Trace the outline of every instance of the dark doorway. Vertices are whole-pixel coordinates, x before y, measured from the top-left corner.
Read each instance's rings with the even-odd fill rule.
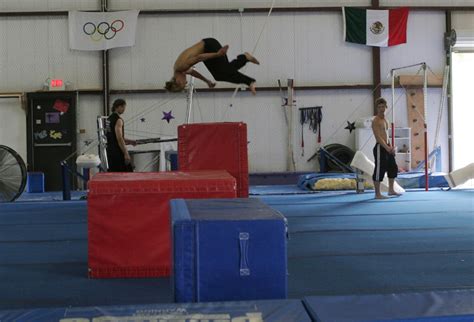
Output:
[[[76,150],[76,92],[46,92],[44,93],[28,93],[27,139],[27,151],[28,171],[35,171],[44,172],[45,178],[45,191],[58,191],[62,190],[62,183],[61,162],[72,155]],[[75,157],[71,157],[68,161],[68,165],[75,170]],[[73,182],[71,179],[71,186]]]

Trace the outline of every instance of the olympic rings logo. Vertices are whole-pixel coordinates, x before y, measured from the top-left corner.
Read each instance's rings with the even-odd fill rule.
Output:
[[[110,40],[114,38],[118,32],[122,31],[125,25],[123,20],[117,19],[110,24],[104,21],[96,24],[92,22],[86,22],[83,26],[83,32],[87,35],[94,41],[99,41],[103,39]]]

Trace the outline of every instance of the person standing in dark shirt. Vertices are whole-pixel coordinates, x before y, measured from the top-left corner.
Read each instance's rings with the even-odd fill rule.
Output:
[[[112,109],[112,114],[108,117],[106,129],[107,143],[108,172],[133,172],[130,155],[125,145],[136,145],[136,141],[132,140],[126,139],[124,135],[124,122],[121,116],[124,112],[126,108],[126,101],[122,99],[116,99],[113,104]]]

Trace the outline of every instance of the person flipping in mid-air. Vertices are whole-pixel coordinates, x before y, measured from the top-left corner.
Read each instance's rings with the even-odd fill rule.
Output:
[[[166,82],[165,88],[169,91],[174,92],[182,91],[186,84],[186,75],[190,75],[200,79],[205,82],[211,88],[215,87],[215,83],[208,79],[192,68],[196,64],[202,61],[205,65],[216,81],[223,81],[238,84],[246,84],[254,95],[256,92],[255,84],[256,80],[237,71],[241,68],[248,62],[259,64],[257,59],[247,52],[239,55],[233,61],[229,62],[227,55],[228,45],[222,47],[220,43],[214,38],[206,38],[183,51],[178,57],[174,65],[174,74],[170,81]]]

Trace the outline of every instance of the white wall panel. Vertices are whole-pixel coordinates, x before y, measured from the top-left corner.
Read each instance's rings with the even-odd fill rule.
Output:
[[[452,27],[455,29],[474,30],[474,11],[466,12],[461,12],[457,11],[452,13]]]
[[[323,14],[295,14],[296,23],[295,34],[296,39],[295,44],[296,59],[294,63],[296,70],[296,74],[295,78],[298,84],[310,85],[341,84],[365,84],[370,83],[372,78],[371,73],[372,64],[370,47],[346,43],[343,40],[342,23],[342,13],[325,13]]]
[[[313,85],[370,83],[372,78],[371,48],[342,42],[342,16],[337,12],[318,13],[274,13],[269,19],[255,54],[261,62],[260,66],[249,64],[243,72],[257,79],[257,86],[275,86],[278,79],[294,78],[297,85]],[[244,12],[241,17],[238,13],[221,15],[216,14],[167,16],[163,15],[139,15],[136,46],[110,50],[110,79],[112,89],[160,88],[171,77],[173,63],[180,52],[203,37],[214,37],[231,46],[228,54],[231,59],[243,51],[252,52],[267,15]],[[68,47],[67,17],[0,17],[0,92],[38,90],[47,77],[62,78],[73,83],[73,89],[101,88],[101,52],[70,51]],[[261,92],[255,97],[247,91],[239,92],[230,107],[232,92],[197,93],[194,100],[193,122],[244,121],[248,126],[250,172],[286,171],[286,128],[279,92]],[[358,118],[372,115],[373,109],[371,90],[333,90],[329,91],[296,91],[297,107],[323,105],[322,144],[339,143],[354,149],[354,133],[344,129],[348,121],[353,122]],[[410,13],[408,44],[381,50],[382,78],[393,68],[426,60],[435,73],[442,73],[445,60],[443,44],[445,18],[443,13],[415,11]],[[128,105],[125,115],[127,137],[140,138],[176,136],[178,125],[186,121],[186,94],[146,94],[124,95]],[[137,8],[142,9],[184,8],[189,9],[207,7],[268,6],[271,1],[131,1],[109,0],[109,5],[115,9]],[[84,142],[96,139],[96,117],[101,111],[101,97],[92,95],[80,95],[78,109],[78,128],[86,132],[78,135],[79,152],[84,152]],[[299,122],[299,113],[295,113],[294,154],[299,171],[317,169],[316,160],[305,162],[316,150],[316,135],[304,127],[305,155],[301,156],[301,128]],[[429,131],[434,131],[436,113],[430,111],[439,105],[440,89],[430,89],[429,104]],[[328,1],[276,1],[280,6],[341,5]],[[469,25],[470,15],[456,14],[452,21],[459,25]],[[26,151],[26,140],[16,134],[11,138],[13,144]],[[175,117],[169,124],[162,119],[164,111],[171,111]],[[443,145],[447,146],[447,130],[444,122],[442,130]],[[370,1],[346,1],[354,5],[368,5]],[[203,64],[197,64],[198,70],[210,78]],[[406,104],[403,90],[398,90],[401,104]],[[406,106],[400,108],[400,120],[406,117]],[[0,140],[13,134],[5,134],[1,123]],[[218,87],[235,87],[231,84],[220,83]],[[202,82],[196,81],[197,87],[205,87]],[[384,95],[391,94],[384,90]]]
[[[250,172],[284,171],[286,167],[286,139],[287,131],[283,111],[281,107],[281,99],[278,93],[260,93],[254,97],[248,92],[238,93],[233,102],[233,106],[229,107],[232,93],[199,93],[195,95],[192,122],[202,122],[243,121],[248,125],[249,154]],[[334,143],[340,143],[354,149],[354,132],[350,133],[344,128],[348,121],[353,122],[358,118],[372,115],[372,97],[370,91],[349,90],[351,91],[336,90],[332,91],[306,91],[296,92],[296,108],[323,105],[322,135],[323,145]],[[127,109],[124,115],[126,136],[130,138],[144,138],[177,135],[177,126],[184,123],[186,118],[186,104],[185,97],[174,94],[158,95],[129,95],[123,96],[127,101]],[[316,160],[307,163],[307,159],[316,151],[316,135],[308,130],[308,125],[304,126],[305,155],[301,157],[301,129],[299,121],[299,113],[295,112],[295,120],[294,154],[298,171],[311,171],[316,170],[318,166]],[[175,117],[169,124],[161,119],[164,111],[168,112],[172,110]]]
[[[407,43],[396,46],[384,48],[381,49],[381,73],[382,83],[390,84],[390,69],[397,68],[423,62],[427,63],[435,74],[442,75],[446,61],[444,47],[445,17],[443,13],[437,12],[410,12],[408,21],[407,32]],[[416,74],[417,68],[402,72],[406,74]]]
[[[109,0],[109,8],[114,9],[146,9],[150,10],[163,9],[222,9],[245,8],[251,8],[270,7],[272,3],[272,0],[157,0]],[[343,1],[319,0],[315,1],[311,0],[275,0],[275,7],[305,7],[326,6],[330,7],[343,5],[350,6],[366,6],[370,5],[370,0],[347,0]]]
[[[322,106],[323,120],[321,124],[321,143],[317,144],[317,135],[308,129],[308,124],[304,128],[305,156],[301,157],[301,132],[301,128],[299,124],[297,126],[297,137],[295,145],[296,149],[295,156],[297,159],[298,170],[312,170],[319,169],[316,158],[308,163],[307,161],[316,151],[319,146],[323,146],[335,143],[342,144],[354,150],[355,146],[355,131],[350,132],[345,128],[348,121],[353,122],[362,117],[366,117],[373,114],[372,99],[372,95],[370,91],[358,90],[332,90],[328,91],[305,91],[300,93],[296,93],[298,107]],[[297,120],[299,123],[299,114]]]
[[[230,59],[245,51],[251,52],[256,48],[255,55],[261,62],[260,66],[249,64],[242,71],[257,80],[259,86],[275,86],[278,79],[294,78],[299,85],[371,83],[371,49],[365,46],[344,43],[342,39],[342,19],[340,13],[314,14],[297,14],[276,14],[270,17],[266,25],[266,17],[257,14],[229,15],[207,15],[199,17],[189,15],[177,17],[163,16],[141,16],[138,23],[136,45],[131,48],[114,49],[110,52],[111,70],[111,83],[113,88],[153,88],[160,87],[171,77],[173,64],[180,52],[203,38],[213,37],[230,46],[228,54]],[[196,68],[207,77],[211,77],[202,63]],[[222,82],[221,87],[235,87]],[[259,34],[263,30],[262,36],[259,41]]]
[[[76,114],[77,123],[77,148],[78,154],[86,153],[91,154],[98,154],[97,146],[98,142],[97,125],[96,120],[98,115],[101,115],[102,107],[102,98],[98,95],[80,95],[78,98]],[[85,133],[80,133],[81,129]]]
[[[25,162],[26,164],[26,157],[27,149],[26,145],[27,141],[26,126],[26,114],[22,107],[19,99],[15,98],[0,98],[0,144],[8,146],[18,152]]]
[[[472,0],[380,0],[380,6],[388,6],[392,7],[399,6],[473,6]]]
[[[20,0],[22,1],[14,0],[2,0],[0,3],[0,10],[7,11],[51,11],[74,10],[100,10],[100,0],[82,0],[78,1],[64,0]]]
[[[99,52],[91,52],[73,51],[69,49],[67,19],[62,17],[12,17],[0,19],[0,37],[2,41],[0,61],[0,70],[2,74],[0,81],[0,91],[36,91],[42,89],[42,85],[48,77],[59,78],[72,83],[70,89],[88,89],[101,87],[101,78],[100,74],[101,64]]]

